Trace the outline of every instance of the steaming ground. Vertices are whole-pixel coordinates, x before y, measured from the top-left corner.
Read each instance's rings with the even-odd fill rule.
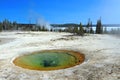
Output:
[[[67,33],[47,32],[1,32],[0,35],[0,80],[120,80],[120,38],[108,35],[88,35],[84,37],[78,36],[69,36],[72,34]],[[50,71],[38,71],[25,69],[15,66],[12,62],[13,59],[18,56],[21,55],[33,52],[36,51],[45,50],[48,49],[62,49],[78,51],[84,54],[85,54],[86,58],[84,63],[81,64],[74,67],[60,70]]]

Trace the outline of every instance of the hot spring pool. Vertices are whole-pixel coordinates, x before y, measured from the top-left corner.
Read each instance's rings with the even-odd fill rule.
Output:
[[[76,65],[78,65],[84,61],[84,55],[78,52],[65,50],[48,50],[44,51],[36,52],[33,53],[20,56],[15,59],[14,59],[13,63],[17,66],[24,68],[30,69],[33,70],[54,70],[63,69],[75,66]]]

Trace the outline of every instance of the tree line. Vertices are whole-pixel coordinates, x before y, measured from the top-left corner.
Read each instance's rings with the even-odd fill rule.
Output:
[[[103,27],[101,21],[101,19],[98,20],[96,26],[96,30],[94,31],[92,27],[92,20],[91,22],[89,18],[87,25],[85,26],[87,27],[83,27],[82,22],[81,24],[81,21],[79,25],[73,24],[65,24],[64,26],[68,25],[66,26],[69,26],[63,29],[60,29],[56,30],[52,28],[49,30],[46,26],[42,26],[35,24],[19,24],[15,21],[11,22],[8,20],[6,19],[2,22],[0,22],[0,31],[5,30],[18,30],[33,31],[49,31],[54,32],[52,31],[66,32],[74,33],[74,35],[79,35],[83,36],[85,34],[83,33],[97,34],[102,34],[103,32]],[[60,25],[62,26],[64,25]]]
[[[0,31],[9,30],[13,30],[11,31],[16,30],[29,31],[48,31],[48,30],[45,26],[41,26],[37,24],[24,24],[18,23],[15,21],[12,22],[6,19],[2,22],[0,22]]]
[[[101,19],[97,20],[96,29],[94,32],[93,27],[92,27],[92,21],[90,21],[90,19],[88,21],[87,25],[85,26],[82,25],[81,21],[79,25],[73,24],[71,26],[70,24],[64,24],[64,25],[67,25],[68,27],[66,27],[65,29],[58,29],[59,32],[70,32],[70,33],[73,33],[74,35],[81,35],[81,36],[84,36],[85,33],[88,33],[88,34],[102,34],[107,32],[107,29],[105,28],[105,30],[103,30],[103,26],[102,25]],[[58,25],[62,27],[63,25]],[[69,25],[69,26],[68,25]],[[74,25],[74,26],[73,26]],[[52,31],[52,30],[51,30]],[[106,31],[105,30],[106,30]]]

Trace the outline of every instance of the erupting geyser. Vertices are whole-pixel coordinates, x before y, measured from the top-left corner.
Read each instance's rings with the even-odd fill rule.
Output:
[[[13,62],[16,66],[20,66],[20,67],[29,69],[34,70],[47,70],[45,71],[50,70],[54,70],[63,69],[75,66],[76,65],[78,65],[83,62],[85,57],[84,56],[84,55],[78,52],[65,50],[46,50],[44,51],[36,52],[29,54],[24,55],[16,58]]]

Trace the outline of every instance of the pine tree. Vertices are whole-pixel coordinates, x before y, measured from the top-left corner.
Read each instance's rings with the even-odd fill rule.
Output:
[[[94,34],[94,31],[92,27],[92,21],[90,24],[90,33],[93,34]]]
[[[10,28],[10,24],[11,24],[9,20],[5,19],[3,22],[3,24],[4,30],[8,30]]]
[[[90,33],[90,29],[91,25],[90,19],[89,17],[88,22],[86,28],[85,32],[86,30],[86,33]]]
[[[83,23],[80,23],[78,35],[79,35],[83,36],[84,34],[84,30],[82,24]]]
[[[104,32],[102,33],[107,34],[108,33],[107,28],[106,26],[104,29]]]
[[[53,32],[53,29],[51,27],[50,32]]]
[[[75,26],[73,30],[73,33],[76,34],[78,33],[78,27]]]
[[[97,22],[96,29],[96,34],[102,34],[103,33],[102,22],[101,24],[101,20],[100,18]]]
[[[0,31],[2,31],[2,23],[0,21]]]
[[[15,30],[18,30],[17,22],[15,21],[12,23]]]
[[[94,34],[94,31],[91,26],[90,31],[91,32],[89,33]]]

